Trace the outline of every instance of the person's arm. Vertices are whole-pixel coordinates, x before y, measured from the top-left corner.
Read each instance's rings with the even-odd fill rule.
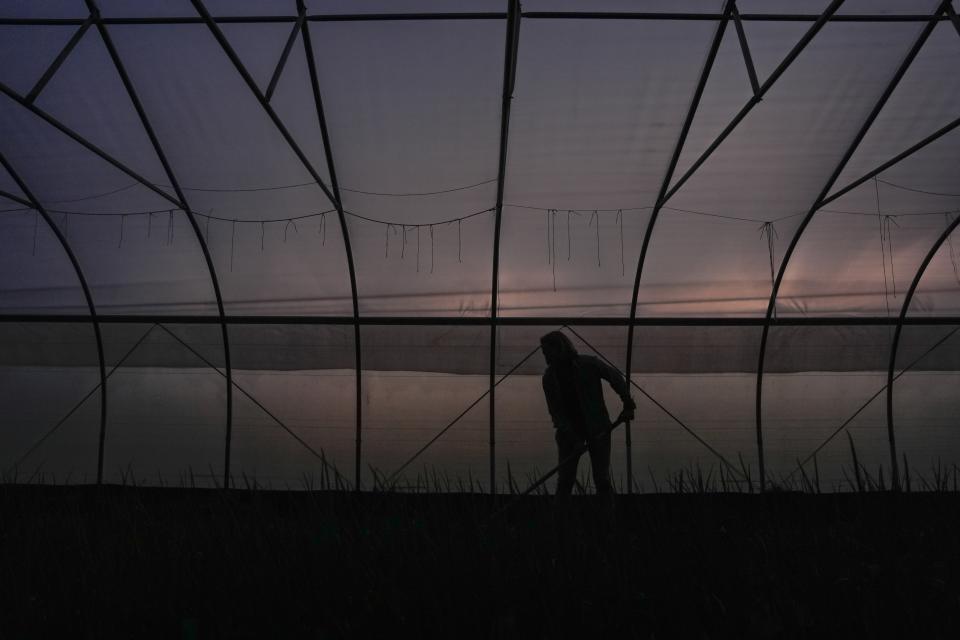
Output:
[[[556,390],[554,385],[549,382],[548,374],[544,374],[542,378],[542,385],[547,405],[553,424],[554,428],[560,428],[562,424],[562,416],[561,401],[558,395],[558,390]]]
[[[591,358],[597,370],[600,377],[606,380],[621,399],[623,404],[623,410],[622,415],[627,420],[633,420],[636,405],[629,392],[629,387],[624,378],[617,369],[598,358]]]

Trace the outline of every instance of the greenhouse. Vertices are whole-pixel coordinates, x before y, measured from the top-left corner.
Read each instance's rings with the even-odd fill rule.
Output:
[[[946,0],[596,0],[407,0],[27,0],[0,3],[0,444],[0,472],[5,483],[102,484],[507,492],[521,490],[556,465],[557,452],[542,385],[541,335],[557,330],[626,377],[637,405],[635,418],[613,432],[613,474],[618,493],[668,491],[698,480],[726,490],[938,487],[956,481],[960,454],[960,214],[960,4]],[[621,405],[606,387],[611,416]]]

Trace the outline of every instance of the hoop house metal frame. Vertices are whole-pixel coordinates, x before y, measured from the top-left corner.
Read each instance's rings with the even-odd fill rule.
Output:
[[[602,326],[627,328],[625,377],[631,381],[636,327],[684,326],[761,328],[755,390],[755,425],[760,491],[767,489],[762,422],[764,366],[770,328],[788,326],[889,326],[894,328],[885,390],[887,427],[893,488],[900,488],[893,409],[894,374],[904,326],[960,325],[957,316],[909,317],[908,310],[922,278],[936,253],[960,223],[960,216],[951,222],[930,246],[912,279],[896,317],[868,316],[776,317],[778,294],[795,249],[815,214],[832,202],[960,127],[959,117],[839,189],[834,188],[844,169],[937,25],[950,20],[960,33],[960,23],[949,0],[943,0],[932,14],[837,14],[844,0],[833,0],[821,14],[740,13],[734,0],[727,0],[721,13],[646,12],[524,12],[518,0],[506,0],[505,12],[352,14],[330,15],[309,14],[303,0],[291,0],[292,15],[213,17],[201,0],[190,0],[198,15],[175,17],[102,17],[94,0],[85,0],[90,14],[83,18],[0,18],[0,25],[23,27],[55,25],[79,27],[29,92],[23,94],[0,82],[0,93],[186,214],[204,259],[216,301],[217,315],[106,314],[98,312],[84,274],[66,236],[54,224],[47,211],[0,150],[0,162],[26,197],[0,191],[0,196],[39,213],[56,236],[81,285],[89,315],[40,314],[0,314],[0,322],[91,323],[95,334],[99,361],[100,419],[97,483],[103,482],[103,456],[107,417],[107,379],[101,326],[108,323],[217,324],[221,331],[225,367],[226,409],[223,486],[231,486],[231,448],[234,387],[268,410],[233,380],[229,334],[230,325],[344,325],[353,327],[355,386],[354,488],[362,487],[363,379],[362,326],[478,326],[490,328],[488,385],[490,489],[496,492],[496,386],[498,328],[516,326]],[[490,310],[486,317],[406,316],[363,316],[360,309],[356,267],[323,101],[324,95],[311,38],[311,22],[470,21],[502,21],[505,35],[495,202]],[[644,20],[705,21],[717,25],[645,228],[634,277],[628,317],[503,316],[500,312],[500,258],[505,185],[509,177],[510,117],[524,20]],[[758,104],[819,33],[830,22],[899,22],[925,25],[793,234],[775,276],[764,317],[638,317],[638,299],[644,268],[660,212]],[[113,25],[180,25],[185,23],[205,26],[283,140],[334,207],[344,242],[353,315],[308,316],[296,315],[251,316],[227,314],[217,273],[209,247],[174,169],[109,34]],[[41,108],[35,102],[90,28],[95,27],[172,190],[172,195]],[[735,28],[754,94],[679,178],[673,177],[727,28]],[[329,186],[270,102],[297,38],[301,38],[329,182]],[[293,26],[266,91],[261,90],[221,30],[221,25],[286,23]],[[762,84],[758,80],[743,27],[744,22],[783,22],[810,23],[805,33]],[[625,428],[627,490],[634,488],[630,423]],[[304,445],[310,447],[267,410],[268,414]],[[662,406],[675,421],[688,428]]]

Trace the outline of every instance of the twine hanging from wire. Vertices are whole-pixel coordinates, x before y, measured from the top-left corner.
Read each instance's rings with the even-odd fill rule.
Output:
[[[623,225],[623,211],[621,209],[617,211],[616,221],[619,227],[620,241],[621,274],[621,276],[625,276],[624,242]]]
[[[892,294],[893,298],[897,299],[897,289],[894,266],[894,257],[892,239],[892,227],[900,227],[896,220],[896,216],[891,214],[884,214],[881,229],[881,243],[886,243],[886,248],[884,258],[885,265],[889,260]]]
[[[890,260],[891,278],[893,274],[893,265],[892,242],[889,238],[890,234],[890,221],[891,217],[883,215],[881,211],[881,203],[879,189],[879,181],[876,176],[874,179],[876,202],[876,210],[878,223],[880,242],[884,284],[884,298],[887,317],[891,315],[890,302],[890,288],[888,283],[887,262],[887,250],[889,245],[890,253]],[[893,278],[894,297],[896,295],[895,277]]]
[[[947,237],[947,241],[953,272],[957,283],[960,284],[960,256],[958,256],[955,246],[952,240],[952,232]],[[944,214],[945,218],[945,222],[948,227],[951,223],[950,214]],[[960,216],[960,210],[954,214]]]
[[[125,222],[126,216],[122,215],[120,218],[120,228],[119,239],[117,247],[118,249],[122,247],[124,236]]]
[[[299,234],[298,229],[294,220],[290,219],[286,223],[284,227],[284,238],[283,240],[286,245],[288,231],[291,226],[293,227],[295,233]]]
[[[556,279],[556,218],[557,210],[553,209],[548,214],[548,235],[549,239],[548,256],[548,260],[551,265],[552,277],[552,283],[553,291],[557,292]]]
[[[597,264],[598,268],[602,267],[601,266],[600,238],[599,227],[599,219],[598,210],[593,210],[589,221],[588,226],[595,225],[596,233]]]
[[[771,286],[774,287],[776,282],[775,269],[775,240],[780,237],[776,229],[774,220],[762,223],[759,229],[761,237],[766,239],[768,252],[769,268],[771,280]],[[772,311],[772,317],[776,319],[776,304]]]
[[[166,244],[169,246],[173,244],[174,238],[174,211],[169,209],[168,214],[168,219],[167,240]]]

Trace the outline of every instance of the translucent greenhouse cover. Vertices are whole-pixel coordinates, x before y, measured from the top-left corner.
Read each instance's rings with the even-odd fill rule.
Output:
[[[525,0],[283,0],[6,0],[0,4],[0,391],[5,419],[0,438],[0,468],[6,481],[241,484],[240,477],[275,487],[304,488],[326,472],[357,488],[443,477],[447,486],[503,490],[556,464],[553,436],[540,384],[539,336],[562,327],[583,353],[602,356],[630,378],[639,406],[636,420],[613,436],[620,490],[650,490],[682,469],[715,468],[738,486],[797,482],[814,462],[829,487],[843,487],[854,445],[866,473],[905,484],[908,471],[960,463],[960,231],[960,26],[956,3],[939,0],[687,0]]]

